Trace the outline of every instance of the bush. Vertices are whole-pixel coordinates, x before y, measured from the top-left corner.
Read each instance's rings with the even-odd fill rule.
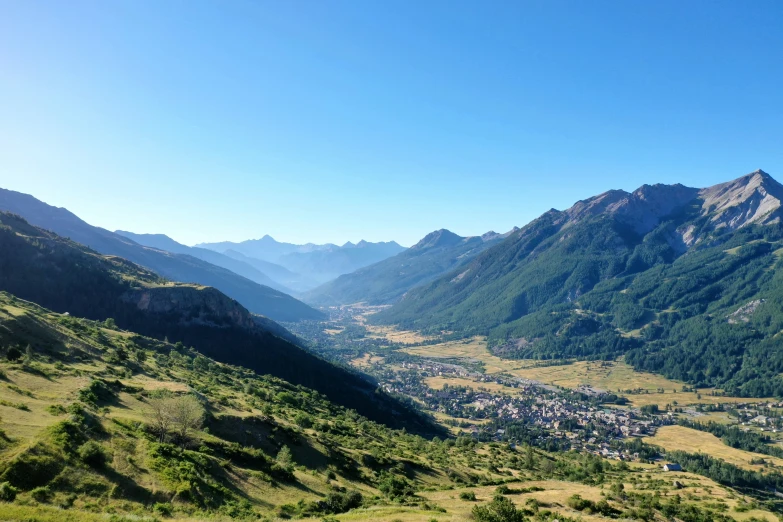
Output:
[[[353,509],[361,506],[363,499],[362,495],[357,491],[350,491],[348,492],[335,492],[329,493],[325,499],[314,503],[310,507],[309,511],[317,513],[332,514],[344,513]]]
[[[37,487],[32,490],[31,495],[34,500],[41,503],[46,502],[51,498],[52,493],[48,486],[43,486],[41,487]]]
[[[51,414],[52,415],[57,416],[62,415],[66,413],[66,409],[60,404],[54,404],[47,407],[47,412]]]
[[[6,356],[7,360],[12,361],[16,361],[22,358],[23,354],[19,349],[15,347],[12,347],[7,351]]]
[[[14,487],[8,482],[0,483],[0,501],[11,502],[15,500],[18,490]]]
[[[97,443],[93,441],[89,441],[78,448],[78,454],[81,460],[88,465],[94,468],[101,468],[106,464],[107,457],[102,447]]]
[[[410,483],[404,478],[392,474],[386,473],[381,480],[378,487],[380,491],[392,499],[401,498],[411,496],[414,494],[414,490]]]
[[[3,476],[11,485],[25,490],[46,484],[62,470],[64,464],[61,454],[55,452],[49,447],[41,443],[37,443],[19,454],[6,466]]]
[[[165,503],[155,503],[153,507],[153,511],[158,514],[162,516],[167,516],[167,517],[172,515],[173,511],[171,504]]]
[[[526,520],[523,512],[518,510],[512,501],[505,497],[498,496],[491,502],[482,506],[475,506],[472,511],[473,517],[477,522],[523,522]]]
[[[467,491],[466,492],[462,492],[459,496],[461,500],[470,501],[477,501],[476,496],[474,492],[472,491]]]
[[[312,418],[308,415],[304,413],[300,413],[295,416],[294,420],[296,424],[302,428],[307,429],[313,427],[313,422]]]

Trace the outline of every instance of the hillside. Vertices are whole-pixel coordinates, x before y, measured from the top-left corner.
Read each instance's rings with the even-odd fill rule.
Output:
[[[163,234],[140,234],[118,230],[114,233],[128,238],[141,245],[172,253],[188,255],[231,271],[256,283],[275,289],[284,293],[291,294],[292,290],[288,288],[251,264],[241,260],[207,249],[189,247],[179,243]],[[285,270],[282,266],[278,268]]]
[[[242,365],[262,374],[270,374],[320,391],[336,402],[392,426],[406,426],[413,431],[426,432],[432,428],[427,420],[416,415],[401,403],[377,391],[374,383],[358,373],[332,365],[278,335],[284,335],[279,325],[272,326],[254,318],[246,309],[214,288],[173,283],[121,258],[101,255],[69,240],[30,225],[18,216],[0,212],[0,289],[59,312],[101,321],[109,319],[121,327],[159,339],[166,339],[194,347],[204,354],[226,363]]]
[[[743,396],[783,395],[783,361],[776,336],[783,328],[783,281],[780,268],[783,228],[780,223],[783,187],[761,170],[732,181],[704,189],[662,185],[644,186],[632,193],[613,191],[579,202],[566,211],[549,211],[464,266],[425,286],[410,291],[398,304],[374,316],[373,321],[431,332],[448,330],[467,335],[488,333],[494,352],[506,357],[562,358],[613,357],[623,354],[636,368],[656,372],[700,386],[716,386]]]
[[[299,286],[304,291],[331,280],[343,274],[347,274],[400,253],[406,249],[393,241],[375,243],[361,241],[356,244],[349,242],[341,246],[330,244],[318,245],[309,243],[304,245],[299,245],[277,241],[267,235],[260,239],[241,242],[204,243],[196,246],[224,253],[231,251],[252,258],[278,264],[295,273],[302,275],[303,280]]]
[[[672,484],[657,466],[611,461],[591,454],[551,453],[525,446],[518,449],[507,444],[479,442],[469,437],[431,441],[377,424],[332,403],[312,390],[238,367],[221,364],[184,347],[145,337],[106,324],[54,313],[0,291],[0,416],[0,518],[46,522],[261,519],[320,518],[339,520],[477,521],[516,520],[554,521],[601,520],[591,513],[615,517],[655,520],[673,517],[688,522],[746,519],[773,521],[775,516],[752,498],[691,472],[676,475],[683,485]],[[782,481],[778,473],[752,474],[736,472],[735,480],[772,484]]]
[[[214,287],[238,301],[254,313],[266,316],[278,321],[294,321],[322,317],[319,312],[286,294],[266,286],[260,285],[233,272],[189,255],[177,254],[143,246],[130,239],[98,227],[91,226],[66,209],[50,206],[26,194],[0,189],[0,210],[10,211],[23,217],[32,224],[51,231],[87,246],[103,254],[121,257],[150,269],[171,280]]]
[[[467,263],[483,251],[498,243],[510,234],[497,234],[490,232],[481,236],[461,237],[447,230],[438,230],[429,234],[412,247],[392,257],[340,277],[308,292],[301,296],[304,301],[319,306],[324,306],[365,302],[372,305],[387,304],[395,302],[412,288],[431,281],[444,274]]]

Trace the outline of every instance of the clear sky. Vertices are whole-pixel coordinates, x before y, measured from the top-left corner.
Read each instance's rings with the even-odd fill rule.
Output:
[[[631,190],[644,183],[664,182],[706,187],[761,168],[783,181],[783,4],[779,1],[618,1],[292,0],[124,0],[66,1],[0,0],[0,185],[69,209],[90,223],[112,229],[165,233],[184,243],[256,238],[268,233],[279,240],[325,242],[396,240],[408,246],[433,229],[447,228],[465,236],[522,225],[552,207],[559,208],[614,187]]]

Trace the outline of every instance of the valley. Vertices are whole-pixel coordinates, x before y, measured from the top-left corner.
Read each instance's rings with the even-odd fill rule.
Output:
[[[0,7],[0,522],[783,522],[783,176],[783,95],[783,11],[779,0],[747,2],[497,1],[72,1],[10,0]]]
[[[279,302],[309,310],[305,315],[269,317],[255,313],[210,284],[178,282],[115,254],[93,250],[5,211],[0,218],[0,520],[96,520],[108,512],[111,521],[261,519],[499,522],[526,520],[540,522],[618,519],[695,522],[776,521],[783,505],[783,408],[777,334],[780,328],[779,252],[783,234],[770,214],[732,231],[715,229],[728,209],[719,194],[763,186],[770,194],[777,185],[759,171],[714,190],[646,186],[633,194],[612,191],[508,233],[465,238],[440,229],[407,250],[380,243],[388,256],[305,294],[309,305],[286,296]],[[131,254],[209,264],[263,281],[261,267],[295,279],[295,272],[258,257],[258,242],[194,249],[158,235],[100,233],[71,215],[7,193],[6,201],[65,216],[87,240],[98,236]],[[269,238],[260,242],[279,250],[277,259],[339,259],[341,249],[376,249],[370,244],[330,246],[279,244]],[[635,224],[635,205],[647,205],[672,191],[684,209],[667,226],[656,213]],[[700,222],[703,243],[673,254],[669,233],[686,228]],[[348,305],[319,305],[369,292],[368,300]],[[693,201],[715,204],[705,216]]]

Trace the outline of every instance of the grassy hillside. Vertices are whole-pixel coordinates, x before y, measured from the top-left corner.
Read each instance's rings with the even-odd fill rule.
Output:
[[[285,293],[256,283],[231,271],[189,255],[177,254],[143,246],[128,238],[98,227],[91,226],[66,209],[50,206],[26,194],[0,189],[0,210],[9,211],[22,216],[32,224],[51,231],[87,246],[103,254],[121,257],[145,267],[170,280],[188,283],[195,283],[216,288],[237,301],[254,313],[266,316],[279,321],[295,321],[305,319],[319,319],[322,314]]]
[[[684,521],[774,520],[773,515],[753,499],[697,475],[679,474],[680,490],[657,467],[608,461],[592,455],[556,454],[463,438],[431,441],[377,424],[330,402],[317,392],[244,369],[216,362],[182,346],[144,337],[106,324],[55,313],[0,292],[0,506],[0,519],[51,521],[175,519],[186,520],[328,517],[332,520],[480,521],[529,519],[544,521],[598,520],[595,514],[651,520],[675,517]],[[193,408],[160,408],[189,403]]]
[[[365,302],[372,305],[387,304],[395,302],[412,288],[427,283],[452,270],[467,263],[483,251],[502,240],[504,236],[497,234],[492,234],[485,237],[461,237],[446,230],[439,230],[429,234],[414,246],[392,257],[342,276],[306,293],[302,297],[306,302],[323,306]]]
[[[433,428],[428,420],[376,389],[376,384],[363,375],[331,364],[281,337],[280,327],[255,318],[239,304],[213,288],[172,283],[124,259],[101,255],[78,244],[31,225],[17,216],[0,212],[0,289],[60,312],[101,321],[108,320],[122,327],[159,339],[168,339],[196,349],[221,361],[245,366],[263,374],[270,374],[320,391],[338,403],[355,409],[369,417],[396,427],[404,426],[415,432],[430,432]]]
[[[645,187],[633,195],[609,193],[581,202],[567,211],[550,211],[465,266],[423,287],[412,290],[398,304],[369,318],[373,322],[431,333],[449,331],[459,335],[487,335],[495,354],[513,358],[615,358],[622,354],[637,369],[655,372],[702,387],[715,386],[740,396],[783,396],[783,364],[776,335],[783,329],[780,258],[783,241],[783,228],[778,222],[779,200],[768,201],[783,188],[765,174],[755,173],[733,182],[696,193],[681,187]],[[650,201],[667,201],[672,190],[690,201],[663,211]],[[751,213],[753,208],[770,208],[769,213]],[[662,215],[650,217],[653,208]],[[714,199],[724,194],[726,202]]]

